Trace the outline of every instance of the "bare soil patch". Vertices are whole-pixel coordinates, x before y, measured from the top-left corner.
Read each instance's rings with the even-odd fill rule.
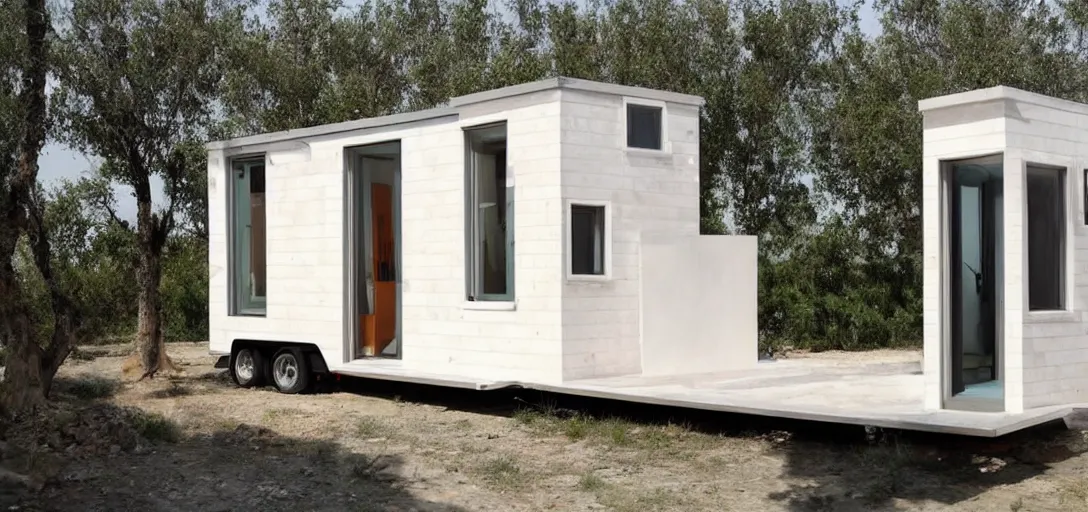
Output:
[[[644,511],[885,510],[1072,511],[1088,509],[1088,441],[1080,430],[1040,429],[998,440],[898,434],[867,440],[861,428],[818,425],[555,396],[521,390],[474,392],[360,380],[310,395],[282,395],[271,389],[238,390],[223,373],[215,370],[204,343],[170,344],[169,351],[182,374],[133,384],[121,376],[126,347],[87,347],[64,366],[51,407],[2,428],[4,467],[33,476],[43,489],[0,488],[0,506],[7,510],[113,511],[350,510],[484,511],[589,510]]]

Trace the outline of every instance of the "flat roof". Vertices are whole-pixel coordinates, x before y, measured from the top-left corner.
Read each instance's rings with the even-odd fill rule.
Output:
[[[917,103],[919,111],[924,113],[930,111],[953,107],[999,100],[1011,100],[1069,112],[1088,115],[1088,105],[1006,86],[997,86],[941,96],[921,100]]]
[[[622,96],[628,96],[701,107],[706,101],[698,96],[640,87],[627,86],[565,77],[555,77],[456,97],[443,106],[416,111],[282,131],[259,134],[209,142],[204,146],[208,150],[219,150],[294,140],[369,129],[389,127],[447,117],[459,117],[461,107],[555,89],[564,89]]]

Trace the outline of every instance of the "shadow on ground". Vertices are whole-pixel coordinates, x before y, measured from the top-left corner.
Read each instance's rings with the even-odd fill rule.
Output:
[[[767,496],[789,510],[802,511],[824,510],[857,511],[911,509],[911,504],[926,501],[948,506],[970,501],[993,488],[1019,483],[1044,473],[1054,465],[1088,452],[1083,431],[1067,429],[1060,421],[994,439],[877,429],[855,426],[706,411],[573,396],[522,389],[504,389],[483,392],[376,380],[344,378],[334,389],[376,397],[414,402],[480,414],[513,416],[520,410],[530,409],[562,417],[618,419],[646,425],[680,424],[698,432],[719,436],[767,440],[784,462],[783,478],[792,482],[787,490]]]
[[[462,508],[418,499],[401,475],[405,472],[401,458],[351,452],[337,443],[283,437],[267,429],[248,425],[225,426],[207,435],[182,435],[179,428],[162,417],[100,402],[89,405],[60,401],[39,425],[7,425],[0,437],[26,446],[61,446],[57,448],[34,448],[4,462],[9,468],[40,476],[46,482],[41,492],[8,488],[0,489],[0,505],[4,510],[89,512],[122,510],[211,512],[240,510],[289,511],[300,509],[320,511],[458,511]]]
[[[804,482],[769,497],[796,511],[833,510],[837,511],[910,510],[913,503],[928,502],[948,506],[971,501],[989,490],[1021,483],[1047,472],[1055,465],[1085,453],[1082,432],[1069,430],[1061,423],[1052,423],[994,439],[907,432],[885,432],[873,442],[851,442],[845,439],[819,439],[798,437],[776,448],[785,460],[785,476]],[[1020,510],[1023,500],[1010,495],[1009,510]]]
[[[58,400],[98,400],[110,398],[120,391],[124,384],[121,380],[92,373],[70,375],[58,375],[54,381],[50,397]],[[168,381],[167,387],[156,387],[147,392],[147,398],[172,398],[198,394],[207,395],[231,389],[235,386],[225,371],[212,371],[189,375],[166,375],[157,377],[157,381]]]

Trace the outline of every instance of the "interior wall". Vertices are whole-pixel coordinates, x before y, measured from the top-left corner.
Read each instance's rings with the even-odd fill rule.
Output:
[[[401,344],[400,312],[397,304],[399,293],[399,286],[389,283],[379,283],[380,277],[374,274],[375,283],[365,283],[366,270],[374,271],[374,259],[379,257],[376,247],[371,246],[369,251],[359,251],[358,274],[364,281],[359,288],[361,296],[356,299],[360,307],[360,312],[377,312],[379,318],[375,334],[379,340],[388,340],[391,335],[394,339],[379,353],[384,356],[398,356]],[[399,206],[397,199],[396,175],[400,165],[400,154],[391,152],[397,150],[398,145],[382,145],[372,148],[363,149],[364,154],[372,152],[374,156],[361,158],[361,171],[367,178],[370,185],[377,184],[388,186],[393,195],[392,206],[394,212],[393,229],[396,230],[396,210]],[[373,245],[373,228],[374,218],[366,215],[360,209],[358,221],[366,227],[360,234],[365,242]],[[395,255],[402,241],[394,238],[394,261],[400,260]],[[393,330],[381,326],[393,321]],[[372,208],[376,199],[371,195],[370,202]],[[400,273],[399,268],[395,268],[394,273],[399,278]],[[363,356],[361,347],[356,356]],[[361,190],[362,193],[371,194],[370,190]],[[369,306],[372,301],[376,301],[373,308]],[[363,203],[360,197],[359,203],[361,207]]]

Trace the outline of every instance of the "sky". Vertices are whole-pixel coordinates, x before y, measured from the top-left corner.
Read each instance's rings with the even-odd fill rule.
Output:
[[[74,180],[87,173],[95,167],[95,158],[55,142],[50,142],[45,147],[39,161],[39,180],[48,187],[58,183],[62,179]],[[136,208],[135,201],[130,188],[117,186],[115,190],[118,216],[134,221]],[[871,7],[872,2],[866,2],[860,13],[860,27],[866,34],[874,35],[880,31],[879,20]],[[162,205],[162,184],[160,180],[154,180],[152,186],[156,205]]]

